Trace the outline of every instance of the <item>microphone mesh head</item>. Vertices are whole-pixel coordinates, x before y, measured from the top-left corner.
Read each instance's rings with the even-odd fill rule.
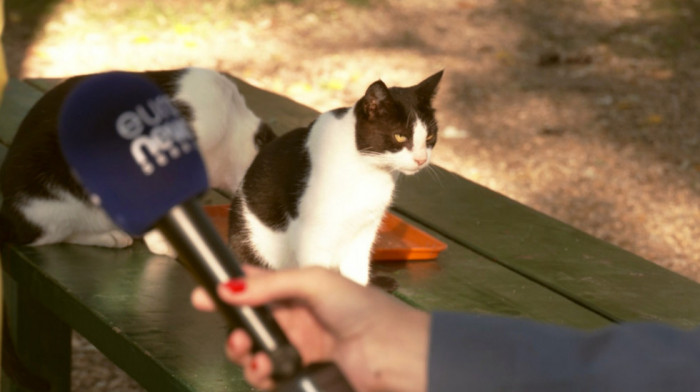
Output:
[[[139,235],[148,230],[173,207],[206,191],[208,187],[205,167],[197,148],[194,135],[166,94],[144,76],[123,72],[111,72],[90,77],[77,85],[64,102],[59,120],[59,141],[64,157],[78,179],[118,226],[132,235]]]

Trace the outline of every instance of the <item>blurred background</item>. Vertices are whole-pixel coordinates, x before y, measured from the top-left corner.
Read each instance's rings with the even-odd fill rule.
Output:
[[[446,70],[436,102],[441,132],[432,162],[686,276],[700,282],[700,97],[700,0],[447,0],[428,2],[421,0],[198,0],[6,0],[4,44],[10,76],[21,78],[56,78],[115,69],[136,70],[177,68],[192,65],[219,69],[322,111],[353,104],[372,81],[381,78],[390,85],[412,85],[442,68]],[[95,386],[75,390],[98,390]]]

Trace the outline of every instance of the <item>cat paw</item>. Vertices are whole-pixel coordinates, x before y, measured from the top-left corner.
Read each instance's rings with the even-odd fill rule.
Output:
[[[175,250],[165,238],[159,230],[155,229],[146,233],[143,238],[146,245],[150,252],[159,255],[163,255],[168,256],[172,258],[177,258],[177,254]]]
[[[112,248],[124,248],[133,244],[133,238],[125,232],[118,230],[112,230],[112,231],[96,233],[83,233],[75,234],[65,239],[66,244],[67,243],[82,245],[97,246]]]
[[[132,245],[134,240],[130,235],[122,231],[115,230],[107,234],[113,239],[113,245],[110,247],[120,248],[124,248]]]

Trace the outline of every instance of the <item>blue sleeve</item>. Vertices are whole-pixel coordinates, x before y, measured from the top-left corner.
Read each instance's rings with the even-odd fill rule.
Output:
[[[428,370],[428,392],[471,391],[638,391],[700,391],[700,330],[686,331],[659,324],[635,323],[616,325],[593,331],[586,331],[538,323],[522,319],[443,312],[432,313]]]

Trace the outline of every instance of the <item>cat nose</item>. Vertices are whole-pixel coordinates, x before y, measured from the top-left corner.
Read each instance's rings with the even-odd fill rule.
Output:
[[[419,166],[423,165],[427,160],[427,158],[426,157],[423,157],[419,158],[414,158],[414,162]]]

